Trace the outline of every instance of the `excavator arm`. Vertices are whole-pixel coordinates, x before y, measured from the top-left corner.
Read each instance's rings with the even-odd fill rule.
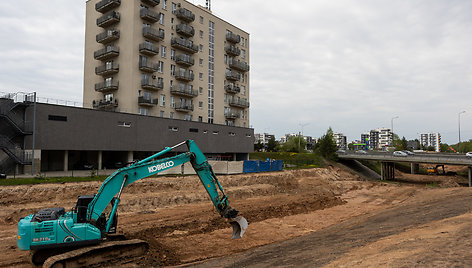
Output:
[[[105,232],[109,232],[111,226],[119,203],[121,194],[124,188],[130,184],[140,179],[152,176],[171,168],[190,162],[195,170],[216,209],[222,217],[229,219],[230,223],[233,227],[233,238],[241,238],[248,226],[247,221],[242,217],[238,215],[238,211],[230,207],[227,196],[225,194],[222,187],[203,153],[198,147],[193,140],[188,140],[172,147],[167,147],[162,151],[129,166],[118,170],[107,178],[102,185],[93,199],[88,205],[87,216],[88,221],[95,224],[108,205],[112,203],[112,210],[107,221]],[[185,143],[189,151],[172,157],[155,160],[157,158],[171,151],[175,148]]]

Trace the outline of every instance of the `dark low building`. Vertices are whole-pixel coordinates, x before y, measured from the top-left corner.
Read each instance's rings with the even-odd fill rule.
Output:
[[[254,136],[254,129],[180,120],[123,113],[112,112],[35,102],[36,97],[29,95],[23,95],[20,100],[11,96],[0,97],[0,172],[33,174],[46,171],[61,171],[87,169],[111,169],[118,168],[131,161],[144,158],[167,147],[172,146],[188,139],[194,140],[209,159],[242,160],[247,160],[249,152],[253,152]],[[175,148],[175,152],[185,152],[186,146]]]

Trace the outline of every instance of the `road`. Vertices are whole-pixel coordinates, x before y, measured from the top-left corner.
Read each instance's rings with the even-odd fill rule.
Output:
[[[378,241],[401,234],[411,229],[420,228],[441,220],[450,219],[472,211],[472,198],[471,191],[461,189],[455,193],[444,196],[439,196],[434,200],[427,200],[413,204],[403,205],[379,212],[358,217],[313,233],[289,240],[253,249],[240,254],[191,266],[194,267],[320,267],[325,266],[348,255],[357,249],[373,245]],[[472,267],[472,253],[466,250],[467,257],[462,255],[451,258],[446,254],[431,252],[422,254],[413,258],[400,259],[394,266],[402,266],[409,267],[413,264],[421,266],[430,265],[432,260],[436,260],[443,265],[448,266],[452,264],[459,265],[458,267]],[[462,246],[471,246],[467,239],[472,238],[471,224],[459,233],[462,239],[457,238],[457,241],[462,241]],[[414,248],[408,249],[408,245],[413,243],[408,243],[402,246],[407,251],[413,252],[418,249]],[[399,246],[394,243],[390,246],[389,251],[393,251]],[[458,253],[461,245],[457,245]],[[442,251],[441,247],[434,251]],[[366,264],[360,266],[376,266]]]

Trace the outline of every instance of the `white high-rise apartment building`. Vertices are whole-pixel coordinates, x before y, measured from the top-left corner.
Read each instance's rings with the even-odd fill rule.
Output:
[[[87,0],[86,6],[85,62],[84,67],[84,106],[89,108],[208,123],[249,128],[249,34],[243,30],[214,15],[209,9],[183,0]]]
[[[441,138],[441,137],[440,133],[421,133],[420,136],[420,144],[425,147],[434,147],[436,152],[440,152]]]

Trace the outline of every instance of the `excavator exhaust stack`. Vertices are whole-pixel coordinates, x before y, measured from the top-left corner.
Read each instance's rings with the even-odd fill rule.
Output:
[[[240,216],[238,216],[234,218],[231,218],[230,224],[231,224],[233,228],[232,239],[237,239],[242,238],[248,226],[248,222],[247,221],[244,217]]]

